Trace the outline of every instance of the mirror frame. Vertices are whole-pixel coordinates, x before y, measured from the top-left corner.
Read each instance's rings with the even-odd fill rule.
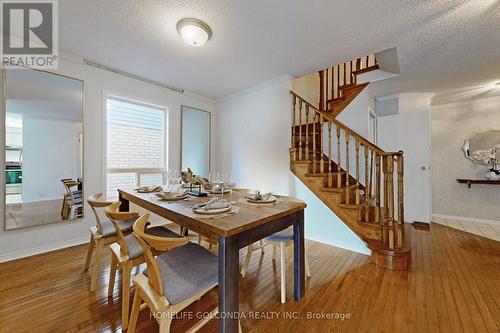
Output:
[[[489,163],[481,162],[478,161],[472,158],[471,156],[467,155],[467,146],[471,139],[480,134],[487,132],[491,132],[491,131],[500,133],[500,129],[487,129],[483,130],[477,131],[473,133],[468,137],[464,140],[464,143],[462,147],[462,150],[466,158],[473,162],[473,163],[481,165],[490,165]]]
[[[183,117],[184,109],[187,108],[206,113],[208,113],[209,117],[209,149],[208,168],[209,174],[212,170],[211,171],[212,153],[212,113],[209,111],[204,110],[186,105],[181,105],[180,120],[180,151],[179,170],[182,170],[182,158],[183,158],[182,154],[183,150]]]
[[[0,142],[3,156],[1,160],[0,172],[5,174],[6,168],[5,154],[6,138],[7,134],[6,129],[7,103],[7,72],[8,66],[3,63],[1,68],[2,74],[2,112],[1,116],[4,123],[2,130],[3,131]],[[6,192],[6,180],[4,175],[0,183],[2,187],[1,197],[3,209],[3,231],[14,231],[24,229],[40,227],[53,224],[66,222],[81,221],[85,218],[85,205],[83,205],[83,216],[78,218],[74,218],[66,220],[59,220],[33,225],[7,229],[7,215]],[[54,75],[74,80],[80,81],[82,85],[82,101],[81,105],[82,115],[82,135],[83,139],[82,146],[82,178],[85,182],[85,120],[85,80],[63,74],[57,73],[53,71],[31,68],[18,69],[21,70],[31,70]],[[86,184],[84,183],[82,194],[83,200],[85,201]]]

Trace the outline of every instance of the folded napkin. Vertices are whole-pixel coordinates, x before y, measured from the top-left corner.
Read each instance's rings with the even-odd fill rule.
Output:
[[[188,192],[188,190],[180,192],[171,192],[167,191],[165,192],[155,193],[156,196],[160,198],[168,198],[177,197],[181,197],[185,196]]]
[[[259,192],[258,190],[255,194],[247,196],[244,196],[248,199],[250,199],[256,201],[266,201],[270,199],[272,195],[272,192],[261,194],[260,190]]]
[[[227,208],[231,207],[229,201],[225,200],[216,199],[212,199],[205,203],[202,203],[194,206],[193,209],[196,209],[203,208],[206,210],[214,210]]]
[[[136,188],[135,191],[139,192],[148,193],[155,192],[159,192],[163,190],[162,186],[141,186],[143,187]]]

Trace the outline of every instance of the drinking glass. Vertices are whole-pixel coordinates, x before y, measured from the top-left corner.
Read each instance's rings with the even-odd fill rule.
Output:
[[[235,187],[236,183],[234,182],[234,178],[232,174],[230,173],[228,173],[227,176],[227,186],[229,190],[230,194],[230,203],[232,203],[232,196],[233,188]]]
[[[219,173],[218,174],[218,181],[216,181],[220,184],[221,188],[221,198],[223,198],[224,192],[225,187],[226,189],[226,181],[227,175],[225,173],[221,172]]]

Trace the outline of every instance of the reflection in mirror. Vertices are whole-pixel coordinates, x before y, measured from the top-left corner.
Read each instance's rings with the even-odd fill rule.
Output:
[[[488,165],[492,163],[492,159],[497,159],[496,153],[500,150],[500,130],[489,130],[481,132],[475,134],[466,140],[463,147],[463,150],[467,158],[478,164]]]
[[[211,133],[211,115],[209,112],[200,110],[185,106],[182,106],[181,113],[182,148],[181,149],[181,166],[182,170],[187,170],[188,166],[192,170],[194,174],[199,175],[204,177],[208,177],[210,170],[210,155]]]
[[[5,229],[9,230],[75,219],[83,216],[83,81],[47,72],[28,69],[6,69],[3,82],[6,93],[4,97],[5,113],[5,167],[6,177],[4,203],[5,221]]]

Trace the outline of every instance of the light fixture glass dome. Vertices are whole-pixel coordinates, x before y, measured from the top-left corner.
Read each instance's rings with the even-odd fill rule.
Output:
[[[178,22],[177,27],[178,32],[182,38],[187,44],[198,47],[205,45],[207,41],[211,38],[212,33],[210,27],[205,23],[197,19],[190,18],[186,18]]]

